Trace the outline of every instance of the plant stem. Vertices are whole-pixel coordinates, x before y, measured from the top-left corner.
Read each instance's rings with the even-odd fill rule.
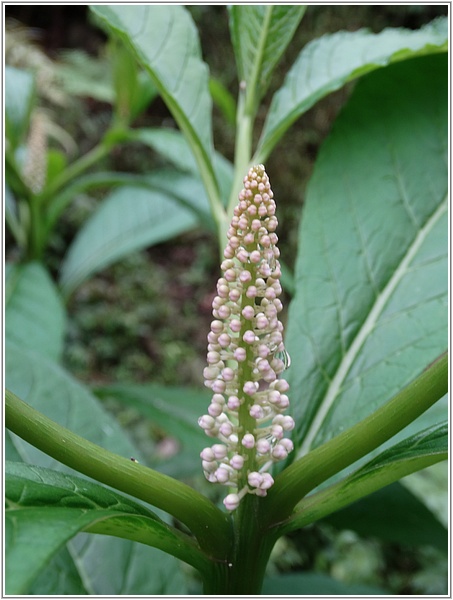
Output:
[[[260,507],[262,499],[248,493],[242,500],[234,515],[234,541],[226,564],[214,564],[214,573],[210,579],[205,582],[204,593],[208,595],[260,595],[261,589],[267,564],[273,547],[280,534],[277,530],[267,531],[263,530]]]
[[[278,526],[280,536],[319,520],[328,515],[412,473],[447,459],[447,453],[418,457],[413,459],[397,461],[391,468],[382,468],[364,477],[358,477],[354,474],[322,491],[310,495],[302,500],[296,507],[296,512],[285,522]]]
[[[284,470],[276,479],[274,485],[263,500],[269,524],[282,521],[290,515],[295,505],[309,492],[333,475],[341,471],[385,442],[413,421],[448,392],[448,355],[445,353],[417,378],[382,407],[363,420],[301,458]]]
[[[70,467],[105,484],[145,501],[169,513],[186,525],[196,537],[202,549],[210,556],[223,560],[228,550],[231,531],[230,519],[205,497],[185,484],[106,450],[64,428],[34,409],[7,390],[5,403],[6,411],[6,427],[42,451]]]
[[[248,172],[251,156],[254,115],[246,111],[245,105],[246,101],[246,95],[244,90],[240,90],[239,95],[237,114],[235,150],[234,176],[227,212],[230,221],[235,207],[237,205],[239,192],[240,192],[244,175]],[[220,245],[223,249],[226,240],[220,240]]]
[[[27,260],[41,260],[45,244],[45,237],[43,234],[43,220],[44,216],[37,197],[32,195],[29,199],[28,203],[30,219],[29,220],[29,225],[27,249]]]
[[[81,157],[70,165],[46,187],[43,193],[40,197],[40,202],[45,204],[48,200],[51,204],[56,193],[71,181],[103,158],[108,155],[112,148],[112,144],[102,141],[93,148],[86,154]]]

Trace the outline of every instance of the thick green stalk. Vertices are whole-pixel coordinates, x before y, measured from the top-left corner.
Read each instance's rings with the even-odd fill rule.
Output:
[[[247,173],[251,163],[252,139],[254,119],[254,114],[246,112],[245,106],[246,98],[245,90],[240,90],[237,113],[234,173],[233,182],[227,211],[228,217],[228,221],[230,221],[235,207],[238,201],[238,195],[241,189],[243,181],[244,173]],[[226,238],[220,240],[220,245],[223,251],[226,242]]]
[[[276,479],[274,485],[263,502],[269,524],[280,522],[289,516],[297,503],[309,492],[332,476],[361,458],[385,442],[413,421],[448,392],[448,355],[444,354],[417,378],[382,407],[369,416],[331,440],[308,453],[283,471]]]
[[[229,517],[202,495],[181,482],[108,451],[62,427],[7,391],[6,396],[6,426],[19,436],[42,451],[70,467],[96,480],[147,502],[169,513],[186,525],[196,537],[202,549],[210,556],[220,559],[224,559],[230,543],[231,525]]]
[[[280,534],[277,530],[263,531],[260,507],[262,499],[248,493],[243,499],[234,514],[234,542],[226,564],[214,563],[214,574],[205,583],[204,591],[205,595],[260,595],[266,568],[273,547]]]
[[[277,529],[280,536],[319,520],[328,515],[410,474],[447,459],[447,453],[418,457],[407,460],[395,461],[390,468],[384,467],[361,477],[356,477],[355,474],[317,493],[310,495],[297,504],[294,514],[285,522],[279,525]]]
[[[29,224],[27,251],[27,260],[41,260],[46,241],[44,233],[43,212],[37,200],[37,197],[32,195],[29,199],[29,203],[28,204],[30,217]]]

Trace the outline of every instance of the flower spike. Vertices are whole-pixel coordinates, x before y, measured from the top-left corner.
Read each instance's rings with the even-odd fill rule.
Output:
[[[221,266],[223,273],[217,284],[217,293],[212,304],[213,319],[208,337],[207,366],[204,370],[205,385],[212,390],[213,396],[207,414],[200,417],[199,424],[208,436],[221,441],[201,451],[203,471],[208,481],[222,484],[236,489],[223,500],[227,510],[235,510],[244,496],[249,493],[264,497],[274,481],[268,471],[274,462],[285,459],[293,448],[292,441],[283,435],[295,427],[292,417],[281,414],[289,407],[288,382],[279,377],[290,362],[283,343],[283,326],[277,316],[282,310],[278,243],[276,207],[269,181],[263,165],[256,165],[248,171],[227,235],[228,241]]]

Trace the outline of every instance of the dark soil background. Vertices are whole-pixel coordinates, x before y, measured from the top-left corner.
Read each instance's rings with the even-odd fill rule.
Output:
[[[130,256],[81,285],[69,302],[69,327],[65,357],[66,366],[78,377],[89,383],[126,382],[149,382],[200,387],[206,352],[206,336],[211,318],[210,304],[218,275],[217,243],[213,236],[200,229]],[[341,578],[381,585],[399,594],[443,594],[444,570],[440,576],[438,557],[429,550],[409,552],[396,546],[359,538],[350,532],[339,533],[327,526],[317,526],[282,542],[275,559],[273,569],[283,571],[312,568],[333,573]],[[352,88],[352,84],[325,98],[303,116],[284,137],[266,165],[279,206],[279,235],[283,259],[292,269],[297,245],[297,231],[307,183],[320,146]],[[303,46],[311,39],[343,29],[353,31],[365,26],[375,32],[389,26],[416,29],[438,16],[448,14],[447,5],[324,5],[310,6],[276,72],[258,118],[256,132],[258,136],[274,91],[282,84],[285,75]],[[36,43],[51,60],[58,60],[63,50],[82,49],[94,58],[102,52],[107,37],[95,26],[87,5],[5,5],[5,16],[31,29]],[[213,74],[236,97],[238,84],[225,6],[193,5],[188,7],[198,27],[204,58]],[[111,105],[88,98],[73,98],[69,108],[53,107],[55,119],[76,141],[80,154],[90,150],[102,136],[110,121]],[[68,246],[82,224],[96,207],[101,198],[82,195],[75,199],[64,215],[45,259],[55,276]],[[131,172],[148,172],[161,164],[161,159],[141,146],[129,145],[113,152],[102,167]],[[214,107],[214,137],[216,149],[232,161],[234,144],[234,129]],[[135,125],[152,127],[171,124],[172,120],[164,104],[156,99]],[[15,250],[7,237],[6,255],[13,257]],[[135,418],[122,419],[133,427]],[[347,575],[351,567],[358,577]],[[108,406],[118,412],[118,406]]]

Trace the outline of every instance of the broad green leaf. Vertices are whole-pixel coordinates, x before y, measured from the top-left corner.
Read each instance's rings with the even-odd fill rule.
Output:
[[[111,535],[134,536],[144,543],[165,548],[178,554],[178,547],[184,544],[179,532],[173,531],[154,514],[142,505],[104,487],[81,478],[19,463],[8,463],[7,468],[6,486],[7,518],[8,559],[7,563],[8,585],[12,592],[23,593],[37,573],[48,561],[58,548],[78,531],[85,529]],[[30,537],[41,540],[39,544],[30,544]]]
[[[357,596],[386,595],[389,593],[382,589],[374,586],[363,584],[347,584],[322,573],[308,572],[310,573],[294,573],[270,577],[264,580],[262,595],[293,596],[341,595],[350,596]]]
[[[84,586],[81,575],[77,569],[73,559],[66,546],[64,546],[57,552],[40,572],[30,587],[28,593],[34,596],[67,596],[88,595],[88,591]]]
[[[165,241],[196,226],[198,220],[193,212],[179,203],[170,195],[154,190],[131,187],[122,187],[110,193],[103,201],[99,208],[88,220],[78,233],[62,264],[60,282],[63,293],[67,296],[86,278],[130,253],[154,244]]]
[[[28,130],[30,114],[35,100],[35,88],[34,77],[30,72],[18,69],[10,66],[6,66],[5,71],[5,113],[6,135],[13,148],[17,148]]]
[[[257,150],[255,162],[264,162],[278,141],[292,124],[298,118],[319,100],[331,92],[340,88],[349,81],[394,62],[429,53],[443,52],[447,51],[448,27],[447,18],[440,18],[418,30],[398,29],[386,29],[377,34],[364,30],[328,34],[307,44],[288,73],[283,85],[273,98]]]
[[[382,540],[412,546],[432,545],[445,552],[448,547],[448,531],[429,509],[408,490],[401,483],[397,482],[379,490],[355,503],[328,516],[324,520],[337,528],[353,530],[363,537],[375,537]]]
[[[178,130],[166,128],[142,128],[129,130],[127,134],[127,139],[140,142],[147,145],[184,172],[191,173],[197,177],[199,176],[199,172],[197,164],[185,138]],[[230,192],[233,178],[233,165],[219,153],[214,152],[212,157],[213,163],[220,189],[221,196],[226,203]],[[150,175],[154,181],[158,181],[159,177],[158,173]],[[206,199],[206,209],[210,212],[208,200]],[[206,193],[202,190],[201,194],[206,197]]]
[[[48,218],[49,226],[54,225],[60,214],[78,193],[98,188],[122,186],[133,188],[141,188],[162,194],[190,209],[208,229],[215,228],[205,190],[199,178],[171,169],[161,169],[144,175],[122,172],[102,172],[85,175],[78,178],[69,186],[56,196],[54,202],[50,208]],[[230,185],[231,165],[227,161],[220,163],[221,167],[219,174],[225,186]]]
[[[447,64],[445,56],[439,55],[399,63],[369,75],[360,82],[320,153],[308,191],[299,237],[300,243],[295,275],[296,294],[289,311],[287,347],[293,362],[288,374],[292,389],[292,406],[297,425],[295,442],[302,445],[299,454],[319,445],[373,412],[412,380],[447,347]]]
[[[246,83],[246,94],[251,90],[252,95],[256,95],[256,102],[263,96],[270,82],[271,74],[292,38],[306,10],[306,6],[302,5],[231,5],[229,9],[229,20],[231,37],[235,53],[237,68],[240,80]]]
[[[92,517],[81,509],[65,508],[56,510],[44,507],[38,507],[28,510],[15,510],[7,511],[5,517],[5,536],[8,558],[5,571],[6,587],[6,593],[12,595],[27,594],[29,587],[44,565],[61,546],[89,523]]]
[[[126,497],[119,493],[87,479],[50,469],[26,464],[22,462],[6,462],[6,493],[7,503],[10,510],[24,510],[38,506],[52,506],[52,508],[77,508],[86,510],[101,509],[115,510],[119,513],[125,513],[144,516],[164,525],[157,515],[140,503]]]
[[[197,30],[188,12],[183,6],[173,5],[109,5],[90,7],[99,18],[124,42],[133,50],[139,61],[149,72],[160,94],[188,141],[201,170],[209,173],[214,178],[211,161],[212,147],[211,112],[212,106],[208,83],[209,78],[207,66],[202,60]]]
[[[68,545],[71,550],[71,554],[66,547],[59,551],[39,575],[32,585],[29,594],[44,596],[52,595],[63,596],[106,594],[117,596],[122,595],[184,595],[188,593],[185,575],[180,563],[171,556],[151,547],[108,536],[96,536],[96,546],[91,545],[94,535],[79,533]],[[111,564],[115,561],[121,568],[113,569]],[[75,565],[82,565],[79,572]]]
[[[126,457],[135,457],[141,460],[140,452],[129,440],[114,418],[102,408],[99,402],[88,389],[71,377],[65,370],[39,353],[26,350],[13,343],[8,343],[5,356],[6,387],[33,407],[69,429],[111,451]],[[65,467],[16,436],[12,435],[15,448],[23,460],[32,464],[65,471]]]
[[[178,130],[167,128],[142,128],[138,129],[132,129],[128,131],[127,136],[128,140],[142,143],[148,146],[174,164],[179,169],[184,172],[197,173],[198,169],[195,159],[185,138]]]
[[[124,596],[135,595],[145,596],[156,595],[184,595],[188,593],[184,570],[178,560],[154,548],[133,542],[108,536],[95,536],[97,542],[95,547],[92,543],[93,534],[81,533],[69,543],[71,554],[75,556],[76,562],[81,561],[83,565],[82,575],[84,584],[90,595]]]
[[[47,271],[40,263],[34,262],[21,265],[13,265],[7,270],[5,296],[6,338],[26,348],[35,350],[49,358],[59,360],[62,352],[66,322],[66,315],[62,300],[56,287]]]
[[[198,425],[198,418],[205,413],[210,401],[210,396],[207,391],[202,389],[198,390],[187,388],[172,388],[154,384],[117,384],[94,388],[94,392],[101,398],[111,397],[129,406],[133,407],[170,436],[176,439],[179,444],[179,450],[175,457],[168,462],[156,464],[156,468],[168,474],[181,477],[200,472],[199,454],[208,442],[205,435]]]

